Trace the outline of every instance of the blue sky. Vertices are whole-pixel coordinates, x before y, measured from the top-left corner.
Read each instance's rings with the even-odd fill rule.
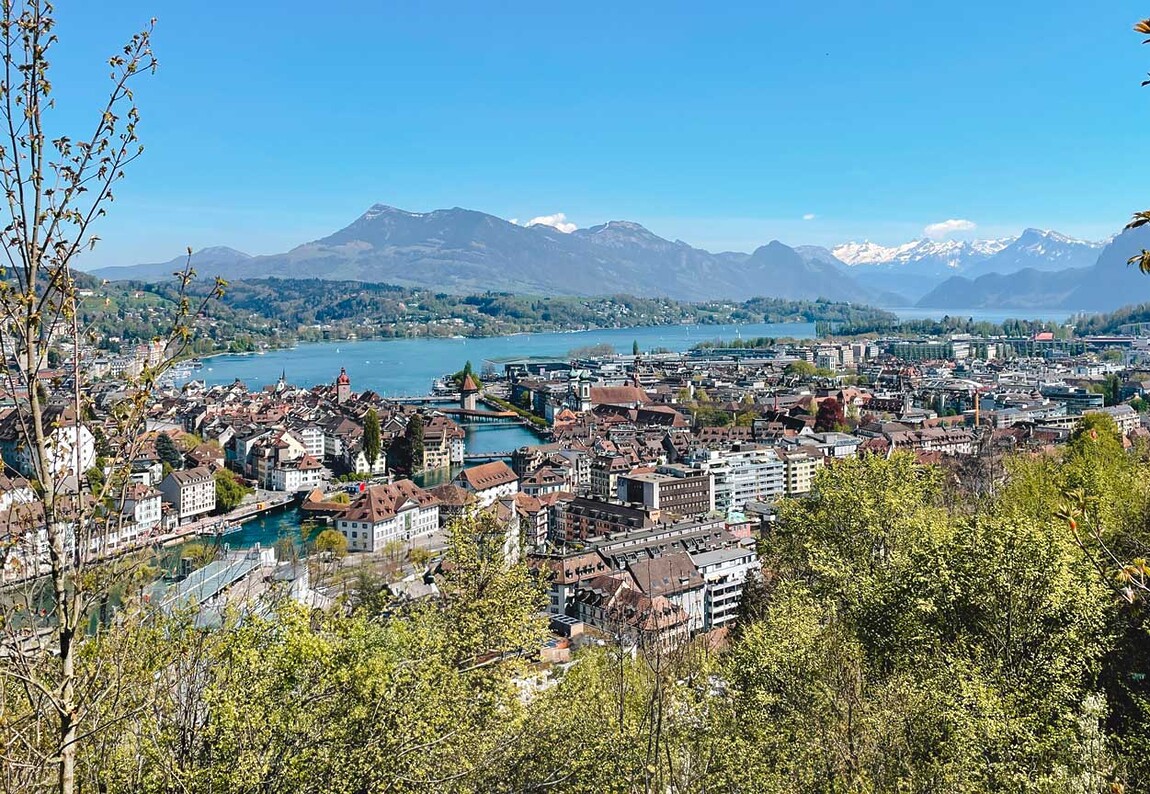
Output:
[[[967,236],[1003,236],[1033,225],[1091,238],[1107,237],[1150,198],[1139,160],[1150,138],[1150,88],[1139,89],[1150,55],[1130,26],[1149,10],[1131,2],[1053,1],[873,2],[583,3],[578,4],[263,0],[116,0],[110,4],[60,0],[55,80],[61,125],[79,121],[102,87],[102,58],[152,15],[160,70],[137,87],[146,153],[123,181],[100,245],[82,266],[166,260],[188,246],[229,245],[254,253],[273,253],[341,228],[377,201],[416,211],[460,205],[519,220],[562,212],[579,227],[614,219],[637,220],[661,235],[708,248],[747,250],[775,238],[791,244],[831,244],[864,237],[887,245],[917,237],[928,224],[959,218],[977,225]]]

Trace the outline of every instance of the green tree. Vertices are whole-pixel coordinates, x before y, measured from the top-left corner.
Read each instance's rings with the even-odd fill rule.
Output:
[[[408,552],[408,557],[413,566],[417,569],[425,569],[432,559],[433,555],[428,549],[421,547],[414,547]]]
[[[253,491],[233,472],[225,468],[220,468],[213,475],[215,485],[216,499],[216,513],[227,513],[233,510],[241,504],[244,498]]]
[[[370,466],[374,469],[376,462],[380,458],[381,448],[381,432],[379,416],[375,408],[368,408],[364,421],[364,435],[363,442],[365,455]]]
[[[0,374],[6,393],[23,395],[8,417],[17,443],[29,453],[35,524],[41,528],[32,570],[44,573],[0,598],[0,744],[0,786],[17,791],[51,790],[71,794],[78,788],[77,758],[82,749],[124,722],[124,715],[105,721],[96,705],[122,681],[116,666],[99,678],[83,667],[95,637],[110,631],[112,603],[118,605],[116,621],[129,625],[139,605],[139,572],[147,566],[140,555],[128,554],[109,561],[91,553],[125,528],[122,512],[106,509],[130,474],[130,461],[140,456],[149,405],[156,381],[197,334],[193,319],[204,305],[186,291],[195,274],[187,266],[176,275],[178,301],[154,312],[148,325],[164,353],[159,363],[122,376],[125,385],[99,406],[109,447],[108,474],[98,493],[85,494],[81,471],[61,472],[52,439],[59,422],[83,422],[95,405],[89,369],[80,365],[89,352],[83,290],[90,282],[74,270],[77,256],[100,242],[94,231],[109,210],[116,184],[142,152],[137,132],[140,115],[132,94],[137,78],[155,68],[148,26],[119,48],[95,73],[109,79],[104,96],[67,107],[84,92],[57,85],[52,67],[60,58],[54,9],[48,0],[15,0],[0,7],[0,35],[5,64],[0,107],[0,175],[6,196],[0,228],[5,257],[0,282]],[[78,364],[68,386],[42,382],[52,330],[64,330],[58,352]],[[5,568],[18,563],[8,554],[13,544],[25,545],[24,530],[7,527],[1,553]],[[88,121],[74,109],[86,105],[95,110]],[[80,86],[94,86],[91,73],[80,76]]]
[[[787,364],[783,372],[788,376],[801,378],[814,376],[817,370],[814,364],[810,362],[802,360],[798,360]]]
[[[523,561],[507,558],[507,526],[490,511],[466,514],[452,522],[447,529],[447,562],[440,583],[445,613],[452,630],[452,643],[458,655],[457,662],[486,653],[524,651],[537,647],[545,633],[546,627],[541,615],[546,603],[542,582],[534,576]]]
[[[187,544],[181,548],[180,553],[181,560],[189,560],[193,569],[199,569],[216,559],[220,550],[214,545],[200,542],[193,542]]]
[[[388,561],[393,569],[397,567],[400,560],[406,548],[406,544],[402,539],[394,538],[384,543],[380,551]]]
[[[184,468],[184,457],[171,438],[167,433],[162,432],[157,435],[155,442],[155,446],[156,452],[161,462],[173,470],[179,470]]]
[[[335,558],[342,558],[347,556],[348,552],[348,542],[344,534],[334,529],[329,528],[322,531],[318,534],[314,542],[315,548],[317,552],[328,555]]]
[[[1144,463],[1114,450],[1118,437],[1103,423],[1083,427],[1063,454],[1009,458],[1003,480],[992,494],[962,500],[947,492],[954,480],[906,454],[842,461],[820,472],[811,496],[780,502],[778,519],[760,540],[767,576],[746,583],[737,623],[720,653],[709,640],[633,653],[621,632],[576,652],[575,664],[550,673],[530,660],[543,638],[546,585],[508,551],[507,527],[490,514],[451,525],[436,595],[407,603],[394,598],[375,569],[360,565],[346,571],[347,603],[327,612],[284,602],[278,608],[225,616],[216,629],[182,615],[111,627],[83,658],[79,674],[105,685],[110,660],[120,659],[115,698],[98,702],[107,715],[133,712],[134,719],[82,746],[79,765],[86,788],[101,791],[529,791],[957,791],[1088,792],[1134,790],[1146,779],[1147,695],[1142,679],[1148,640],[1143,609],[1119,602],[1053,510],[1064,488],[1077,483],[1092,504],[1116,503],[1098,515],[1112,544],[1144,542],[1150,490]]]
[[[637,339],[633,341],[632,350],[632,355],[637,357],[640,353],[640,348]]]
[[[1095,384],[1090,387],[1093,392],[1104,395],[1104,406],[1113,406],[1121,403],[1121,384],[1120,380],[1116,374],[1109,374],[1101,384]]]
[[[404,444],[407,459],[405,462],[409,472],[414,473],[422,471],[424,463],[424,424],[422,414],[415,413],[409,420],[405,429]]]
[[[461,388],[463,383],[469,375],[472,379],[477,386],[482,387],[481,381],[479,377],[474,371],[471,360],[467,360],[463,368],[451,376],[451,380],[456,388]]]
[[[744,580],[740,595],[737,615],[732,634],[734,638],[741,637],[744,628],[762,620],[766,617],[770,600],[770,589],[761,571],[753,571],[748,573]]]
[[[97,457],[96,464],[86,472],[89,492],[94,495],[102,494],[105,490],[106,484],[106,479],[105,469],[107,462]]]
[[[819,474],[811,497],[781,503],[778,523],[764,540],[766,567],[777,579],[765,619],[745,625],[728,661],[735,698],[731,704],[732,756],[750,761],[731,771],[740,786],[768,790],[825,786],[832,790],[897,790],[928,779],[948,790],[982,791],[1014,788],[1036,775],[1068,787],[1085,769],[1105,781],[1104,741],[1079,727],[1098,723],[1092,683],[1107,646],[1103,625],[1109,599],[1070,537],[1051,520],[1051,501],[1058,488],[1051,461],[1024,462],[998,500],[964,516],[945,509],[939,472],[898,453],[887,460],[875,457],[841,462]]]

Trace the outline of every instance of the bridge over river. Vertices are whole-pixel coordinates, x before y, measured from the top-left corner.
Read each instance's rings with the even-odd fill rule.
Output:
[[[496,451],[477,453],[468,453],[464,455],[464,459],[465,463],[486,462],[510,458],[514,452],[510,450],[504,451]]]

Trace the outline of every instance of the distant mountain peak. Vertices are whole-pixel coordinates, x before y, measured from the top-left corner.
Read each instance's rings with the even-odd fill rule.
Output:
[[[229,258],[242,260],[252,258],[251,254],[226,246],[210,246],[199,249],[193,253],[193,257]]]
[[[832,249],[834,256],[848,265],[907,265],[929,260],[933,264],[941,264],[953,269],[960,268],[966,262],[990,256],[1006,247],[1013,240],[1007,239],[966,241],[950,240],[933,240],[924,238],[893,246],[883,246],[869,241],[844,243]]]
[[[757,249],[752,255],[753,256],[761,252],[776,252],[795,251],[790,247],[775,238]]]
[[[830,250],[810,246],[790,247],[775,239],[750,254],[737,252],[712,253],[679,240],[666,240],[635,221],[613,220],[588,228],[569,228],[562,213],[532,218],[529,226],[461,207],[416,213],[377,202],[346,227],[280,254],[253,257],[226,247],[208,247],[193,254],[197,269],[230,278],[320,278],[426,287],[455,292],[507,291],[523,294],[629,294],[705,300],[753,295],[808,299],[817,297],[905,305],[927,294],[944,279],[959,274],[973,280],[979,272],[1013,273],[1027,268],[1050,271],[1091,266],[1098,258],[1097,244],[1084,243],[1050,231],[1029,228],[1015,239],[970,241],[920,239],[889,247],[869,241],[845,243]],[[168,262],[96,270],[96,274],[108,278],[169,278],[187,256]]]
[[[914,272],[935,277],[944,277],[956,273],[974,275],[993,272],[1010,273],[1029,267],[1046,270],[1090,265],[1103,244],[1078,240],[1052,230],[1027,228],[1018,237],[968,241],[919,239],[895,246],[883,246],[868,241],[844,243],[832,249],[833,256],[850,266],[882,267],[890,271]]]
[[[381,216],[390,215],[397,215],[411,217],[424,217],[425,213],[417,213],[404,210],[382,203],[375,203],[357,220],[364,221],[369,221]]]
[[[598,226],[591,227],[590,232],[595,234],[607,231],[620,232],[627,232],[646,235],[652,235],[654,234],[640,224],[636,222],[621,220],[612,220]]]
[[[670,241],[663,239],[640,224],[633,221],[613,220],[605,223],[584,229],[576,230],[574,234],[600,244],[614,244],[627,243],[661,247],[677,245]]]
[[[1077,245],[1101,248],[1104,243],[1090,241],[1074,238],[1052,230],[1045,230],[1031,227],[1024,230],[1014,242],[1016,244],[1027,244],[1031,242],[1047,241],[1065,245]]]

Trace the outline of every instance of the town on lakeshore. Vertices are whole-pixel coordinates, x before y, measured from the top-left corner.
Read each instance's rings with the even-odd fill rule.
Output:
[[[1150,21],[1113,2],[587,4],[10,0],[1,4],[0,267],[0,794],[1150,794],[1150,209],[1136,154],[1150,124]]]
[[[729,626],[747,583],[762,575],[755,539],[770,529],[779,500],[808,494],[818,471],[849,458],[906,452],[968,478],[1010,453],[1042,454],[1065,442],[1083,415],[1104,414],[1113,420],[1127,446],[1149,437],[1150,337],[1125,334],[1084,336],[1046,331],[1020,336],[935,336],[715,344],[684,351],[584,351],[576,355],[461,363],[418,395],[390,398],[357,387],[336,356],[326,383],[295,385],[288,374],[293,351],[279,351],[286,367],[278,381],[253,391],[241,381],[208,384],[202,362],[185,363],[179,377],[164,379],[148,405],[145,437],[117,502],[122,518],[73,554],[99,559],[142,548],[174,549],[173,561],[150,587],[158,604],[220,612],[227,607],[287,596],[314,604],[335,603],[347,580],[312,581],[299,554],[321,554],[346,566],[375,565],[396,602],[433,596],[450,521],[482,513],[498,523],[503,560],[525,562],[548,582],[548,616],[553,634],[545,658],[559,662],[581,643],[624,630],[662,649]],[[91,374],[92,413],[82,417],[52,399],[72,389],[70,360],[37,373],[50,410],[52,468],[83,480],[103,478],[105,408],[122,396],[126,381],[164,360],[163,345],[147,344],[113,356],[94,348],[77,365]],[[19,393],[4,393],[0,434],[5,473],[0,479],[0,507],[10,547],[1,575],[6,583],[25,581],[50,569],[45,531],[27,532],[25,511],[37,498],[30,481],[36,460],[21,439]],[[474,428],[514,428],[515,448],[471,450],[466,441]],[[244,528],[276,517],[280,532],[255,537]]]

